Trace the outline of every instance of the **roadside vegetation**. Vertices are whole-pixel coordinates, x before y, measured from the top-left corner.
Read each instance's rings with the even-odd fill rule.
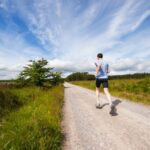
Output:
[[[149,76],[145,76],[147,77],[136,79],[131,78],[117,79],[115,76],[115,79],[111,80],[109,80],[109,89],[112,95],[115,96],[122,98],[123,98],[137,102],[139,102],[145,104],[150,105],[150,78]],[[90,90],[95,90],[95,81],[71,81],[71,83],[87,88],[92,89]],[[102,89],[101,87],[101,91],[102,93]]]
[[[63,137],[61,130],[62,111],[64,95],[64,90],[60,73],[56,72],[52,72],[52,67],[50,70],[46,67],[47,61],[43,59],[41,60],[31,62],[30,66],[25,67],[23,71],[19,76],[19,78],[9,84],[9,83],[2,82],[0,85],[0,149],[5,150],[60,150],[61,148]]]

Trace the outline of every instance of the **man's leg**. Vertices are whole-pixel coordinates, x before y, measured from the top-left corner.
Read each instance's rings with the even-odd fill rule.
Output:
[[[99,106],[100,106],[100,94],[99,89],[100,88],[96,87],[96,99],[97,97],[96,101],[96,105]]]
[[[96,108],[99,108],[100,106],[100,94],[99,90],[100,86],[101,83],[99,79],[96,79]]]
[[[104,92],[106,96],[109,101],[109,105],[112,106],[112,101],[111,96],[108,90],[108,88],[104,88]]]
[[[109,101],[110,109],[111,109],[109,113],[112,115],[116,115],[116,110],[115,106],[112,102],[111,96],[108,90],[108,88],[104,88],[104,92],[106,96]]]

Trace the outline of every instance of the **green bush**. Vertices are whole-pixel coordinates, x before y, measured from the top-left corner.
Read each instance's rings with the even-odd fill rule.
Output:
[[[2,117],[6,114],[7,114],[13,110],[14,110],[22,106],[22,102],[20,100],[19,102],[19,97],[12,92],[12,91],[8,89],[6,91],[6,89],[4,90],[0,89],[0,119],[2,119]]]

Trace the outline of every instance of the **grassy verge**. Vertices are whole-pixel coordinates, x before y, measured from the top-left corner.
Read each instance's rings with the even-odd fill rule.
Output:
[[[0,126],[0,148],[4,150],[57,150],[61,149],[62,134],[61,131],[61,121],[62,113],[63,99],[64,95],[63,86],[60,86],[45,90],[37,87],[27,87],[19,89],[15,88],[5,90],[0,88],[0,106],[1,111]]]
[[[146,78],[142,79],[128,79],[110,80],[109,83],[109,89],[112,95],[131,100],[137,102],[139,102],[145,104],[150,105],[150,78]],[[74,81],[70,83],[72,83],[89,89],[94,90],[95,90],[95,81]],[[101,90],[102,92],[102,87]]]

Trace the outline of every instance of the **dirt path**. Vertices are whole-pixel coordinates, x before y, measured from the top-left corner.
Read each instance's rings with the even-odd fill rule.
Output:
[[[64,120],[63,124],[65,136],[66,136],[66,140],[64,146],[64,150],[150,150],[150,107],[148,107],[138,104],[126,101],[119,100],[113,97],[114,102],[116,105],[117,111],[116,116],[111,116],[109,113],[109,108],[108,104],[104,105],[103,109],[95,109],[95,92],[90,90],[79,87],[71,84],[65,83],[65,97],[64,116]],[[104,95],[101,95],[101,100],[103,104],[108,103]]]

